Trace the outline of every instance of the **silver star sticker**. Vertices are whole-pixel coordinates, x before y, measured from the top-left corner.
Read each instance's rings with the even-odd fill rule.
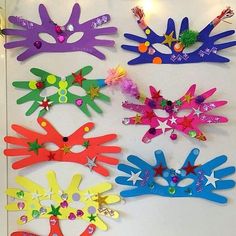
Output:
[[[212,172],[210,176],[204,175],[207,179],[207,183],[204,185],[207,186],[210,184],[215,188],[216,188],[216,183],[219,179],[214,177],[214,172]]]
[[[173,108],[173,112],[176,113],[178,112],[179,108],[175,106]]]
[[[95,157],[91,159],[88,157],[87,158],[87,163],[85,164],[90,170],[91,172],[94,166],[95,168],[97,166],[95,162],[96,161],[96,157]]]
[[[167,126],[167,121],[169,120],[167,120],[163,122],[162,122],[159,120],[158,119],[159,124],[158,129],[161,129],[163,134],[164,132],[165,134],[165,130],[168,128],[172,128],[168,125]]]
[[[84,194],[85,199],[87,200],[89,200],[87,199],[92,200],[92,198],[94,195],[95,194],[91,194],[88,190],[88,192]]]
[[[172,116],[171,119],[169,119],[172,125],[173,124],[177,124],[176,120],[178,119]]]
[[[144,180],[138,176],[142,173],[141,172],[140,170],[139,172],[135,174],[135,173],[131,171],[131,175],[129,179],[128,180],[128,181],[132,181],[134,186],[138,180]]]
[[[200,112],[200,107],[196,108],[198,109],[193,108],[194,114],[192,115],[197,115],[199,118],[200,114],[202,114],[201,110]]]
[[[50,188],[49,190],[45,192],[44,197],[49,197],[47,198],[51,199],[51,196],[53,193]]]
[[[38,191],[37,191],[33,193],[32,192],[32,197],[33,201],[35,199],[37,199],[42,195],[38,193]]]

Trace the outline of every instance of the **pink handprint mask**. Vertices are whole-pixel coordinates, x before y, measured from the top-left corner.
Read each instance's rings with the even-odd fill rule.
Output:
[[[228,101],[223,101],[205,102],[205,100],[212,96],[216,90],[215,88],[196,96],[195,93],[196,85],[194,84],[188,90],[183,97],[173,102],[164,98],[160,95],[160,91],[156,91],[154,87],[150,86],[151,98],[144,97],[138,92],[136,98],[144,104],[136,104],[127,102],[127,101],[122,104],[123,107],[137,112],[137,114],[133,117],[123,119],[123,124],[147,125],[151,126],[150,127],[141,140],[145,143],[149,143],[152,139],[169,131],[171,131],[170,139],[174,140],[178,137],[175,131],[179,131],[191,137],[203,141],[207,139],[199,127],[201,124],[225,123],[229,120],[225,117],[216,115],[207,114],[212,110],[221,106],[225,105]],[[163,110],[166,111],[166,117],[162,117],[155,112],[159,110]],[[183,116],[181,115],[181,111],[189,111],[189,113]]]

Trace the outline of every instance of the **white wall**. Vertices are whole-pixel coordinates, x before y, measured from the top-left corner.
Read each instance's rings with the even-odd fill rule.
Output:
[[[146,127],[123,126],[121,122],[122,118],[132,114],[121,107],[124,97],[119,92],[114,93],[107,88],[106,93],[112,97],[112,105],[99,103],[104,111],[104,115],[99,115],[93,112],[93,116],[90,120],[95,122],[97,127],[92,134],[99,135],[105,133],[116,132],[119,136],[118,144],[123,147],[123,152],[119,157],[123,163],[128,154],[136,154],[153,164],[153,151],[160,148],[165,151],[169,165],[175,168],[180,167],[189,151],[195,146],[202,150],[198,161],[203,163],[215,156],[225,153],[229,158],[228,165],[236,165],[235,141],[236,137],[236,99],[235,95],[236,83],[235,73],[236,63],[236,48],[231,48],[224,51],[224,55],[231,58],[231,62],[227,64],[215,64],[207,63],[184,65],[148,65],[128,66],[126,62],[135,55],[121,49],[120,45],[127,41],[122,34],[126,32],[143,35],[132,15],[130,9],[138,3],[152,1],[112,0],[83,0],[77,1],[69,0],[6,0],[6,4],[1,0],[1,6],[6,9],[6,15],[17,15],[38,22],[38,4],[44,3],[48,9],[55,22],[61,25],[67,21],[73,4],[77,2],[81,3],[83,21],[105,13],[111,14],[112,18],[110,26],[118,26],[119,34],[114,37],[116,41],[116,49],[100,48],[107,56],[107,61],[101,61],[85,53],[71,53],[51,54],[47,53],[36,56],[22,63],[16,62],[16,56],[22,49],[8,50],[6,56],[0,57],[1,84],[0,93],[0,135],[15,134],[10,128],[12,122],[41,131],[36,122],[37,113],[27,118],[24,114],[30,104],[16,106],[16,100],[26,92],[17,90],[10,85],[14,81],[35,79],[28,70],[34,66],[64,76],[86,65],[95,66],[91,76],[95,78],[104,76],[109,68],[120,64],[126,67],[130,75],[144,92],[148,92],[148,86],[153,85],[162,90],[163,95],[172,99],[180,98],[192,83],[197,83],[197,91],[202,92],[214,86],[218,88],[218,92],[213,98],[230,100],[228,106],[220,108],[218,113],[227,116],[231,121],[227,124],[212,126],[203,126],[203,130],[207,135],[208,141],[203,144],[180,135],[176,143],[171,142],[168,134],[155,139],[148,145],[141,142],[142,135],[146,131]],[[108,232],[97,231],[96,235],[163,236],[212,236],[232,236],[236,235],[235,223],[236,215],[235,189],[221,192],[230,198],[228,205],[223,206],[199,199],[177,199],[163,198],[156,196],[146,196],[130,199],[113,207],[120,211],[121,218],[117,221],[104,219],[111,226]],[[8,217],[3,207],[6,199],[3,193],[7,183],[9,187],[16,187],[14,179],[17,174],[26,176],[43,185],[47,186],[45,175],[48,170],[56,171],[62,186],[66,187],[72,175],[78,172],[84,176],[83,186],[88,186],[105,181],[113,182],[118,172],[111,167],[111,177],[106,179],[95,173],[90,174],[87,168],[70,163],[45,163],[17,171],[11,168],[11,159],[7,164],[3,154],[0,163],[1,178],[0,191],[0,235],[4,236],[17,229],[23,229],[47,236],[48,228],[47,220],[36,220],[21,227],[16,224],[17,213],[8,213]],[[224,1],[220,0],[153,0],[154,4],[147,16],[149,24],[160,33],[164,32],[168,17],[174,17],[178,28],[182,17],[189,16],[192,29],[200,29],[211,21],[226,5],[230,5],[236,10],[236,4],[235,0]],[[55,107],[46,117],[60,132],[66,136],[89,120],[76,107],[68,105]],[[65,221],[61,223],[65,236],[79,235],[86,224],[82,222],[71,222]],[[236,17],[230,19],[232,24],[223,23],[215,29],[216,33],[236,27]],[[114,192],[118,193],[124,187],[114,184]],[[6,147],[0,138],[1,151]],[[4,49],[0,46],[0,53],[4,55]],[[7,109],[4,107],[7,100]],[[5,71],[5,58],[7,66]]]

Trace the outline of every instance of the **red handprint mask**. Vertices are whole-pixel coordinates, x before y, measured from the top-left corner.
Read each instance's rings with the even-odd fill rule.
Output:
[[[117,138],[117,134],[112,134],[91,138],[83,137],[94,127],[94,123],[89,122],[81,127],[68,137],[63,137],[48,121],[43,118],[38,118],[38,124],[47,132],[43,134],[35,132],[18,125],[12,125],[12,129],[23,137],[16,137],[6,136],[4,140],[8,143],[22,147],[10,148],[3,151],[6,156],[24,156],[24,158],[18,161],[14,162],[12,166],[14,169],[18,169],[45,161],[54,161],[75,162],[87,166],[91,171],[95,171],[104,176],[109,176],[109,171],[100,164],[104,163],[114,165],[118,164],[118,159],[116,158],[104,155],[104,153],[119,153],[122,149],[117,146],[104,146],[104,144]],[[49,144],[53,144],[50,148]]]

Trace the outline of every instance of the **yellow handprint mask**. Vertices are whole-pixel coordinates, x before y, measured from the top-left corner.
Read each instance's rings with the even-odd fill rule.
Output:
[[[90,223],[85,231],[81,235],[85,236],[92,235],[96,228],[97,227],[103,230],[107,230],[107,225],[100,219],[99,215],[102,215],[116,219],[119,217],[119,213],[116,211],[106,206],[120,201],[120,197],[117,195],[104,195],[103,193],[112,189],[112,184],[106,182],[80,191],[79,186],[82,179],[80,174],[74,175],[71,182],[66,190],[63,191],[60,187],[57,181],[55,172],[49,171],[47,176],[49,188],[44,188],[25,177],[21,176],[16,176],[16,182],[23,187],[26,191],[19,189],[8,188],[6,192],[7,195],[16,199],[16,201],[7,205],[6,209],[10,211],[24,211],[24,213],[18,220],[18,224],[24,224],[38,218],[49,218],[49,221],[51,229],[49,236],[54,235],[63,236],[59,226],[59,220],[64,219],[73,221],[82,219]],[[81,209],[74,207],[78,202],[85,204]],[[27,235],[27,232],[16,232],[11,235]],[[49,202],[54,204],[45,204]]]

